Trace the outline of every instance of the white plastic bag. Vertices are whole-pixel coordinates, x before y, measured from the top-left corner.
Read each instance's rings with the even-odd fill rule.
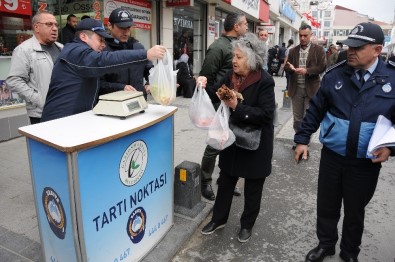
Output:
[[[175,101],[176,97],[176,89],[177,91],[176,82],[177,82],[176,78],[178,70],[174,71],[173,68],[173,60],[171,56],[169,51],[167,49],[165,57],[164,56],[163,60],[159,60],[157,65],[150,69],[149,81],[150,83],[150,90],[151,94],[156,102],[160,104],[165,106],[169,105]]]
[[[220,105],[209,128],[206,140],[206,143],[212,147],[218,150],[222,150],[231,145],[235,142],[235,136],[230,128],[228,123],[229,119],[230,113],[229,107],[225,105],[225,104],[222,100]]]
[[[198,84],[196,87],[189,106],[189,117],[191,121],[197,128],[204,129],[208,129],[216,113],[213,105],[205,89],[201,87],[201,84]]]

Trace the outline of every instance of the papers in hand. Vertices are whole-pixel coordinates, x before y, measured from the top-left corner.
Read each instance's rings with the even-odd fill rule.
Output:
[[[392,122],[382,115],[380,115],[377,120],[372,136],[369,143],[367,153],[367,157],[372,158],[374,158],[373,157],[372,153],[377,149],[383,147],[388,147],[395,146],[395,129],[392,123]]]

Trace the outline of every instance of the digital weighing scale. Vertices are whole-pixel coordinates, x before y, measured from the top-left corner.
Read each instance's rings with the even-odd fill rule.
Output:
[[[128,116],[144,111],[148,106],[146,100],[144,99],[143,92],[137,91],[118,91],[115,92],[99,96],[99,100],[97,105],[93,108],[93,112],[98,115],[118,116],[122,119],[124,119]]]

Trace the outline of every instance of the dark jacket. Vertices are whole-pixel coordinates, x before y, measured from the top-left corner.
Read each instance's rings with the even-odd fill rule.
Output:
[[[145,61],[147,62],[135,64],[128,68],[104,75],[101,79],[101,84],[100,94],[104,94],[109,93],[116,91],[124,90],[125,85],[130,85],[134,87],[137,91],[143,92],[145,97],[147,94],[144,85],[144,78],[148,85],[149,83],[148,77],[149,75],[149,71],[154,65],[148,60]],[[145,49],[143,45],[133,38],[129,38],[127,43],[121,43],[117,41],[107,41],[106,47],[106,51],[132,50]]]
[[[177,75],[177,83],[183,82],[186,81],[193,79],[193,77],[191,74],[187,64],[184,62],[179,62],[178,64],[177,62],[176,69],[178,70]]]
[[[355,70],[344,61],[328,69],[321,83],[321,86],[317,94],[311,101],[300,129],[296,134],[294,139],[295,143],[302,144],[309,144],[311,135],[321,126],[320,133],[320,141],[326,147],[340,155],[355,158],[366,158],[368,144],[376,122],[379,115],[383,115],[395,123],[395,65],[388,64],[379,59],[377,67],[373,73],[362,87],[355,74]]]
[[[111,71],[118,71],[132,66],[138,64],[145,64],[147,60],[147,54],[146,50],[123,50],[116,52],[96,52],[85,43],[79,39],[75,39],[74,41],[66,45],[60,54],[54,66],[48,92],[41,119],[42,122],[72,115],[90,110],[93,108],[97,101],[99,86],[99,77]]]
[[[67,25],[62,29],[61,35],[61,39],[62,39],[61,43],[64,44],[72,42],[75,36],[76,29],[69,25],[69,24],[65,24]]]
[[[312,98],[317,92],[319,88],[320,84],[320,74],[324,72],[326,67],[326,56],[323,47],[315,44],[311,43],[306,63],[306,68],[308,73],[305,76],[305,84],[306,92],[309,98]],[[295,95],[297,83],[297,79],[298,75],[291,70],[287,64],[284,68],[290,75],[290,80],[288,86],[288,94],[291,98]],[[291,63],[295,68],[299,67],[300,45],[290,49],[287,61]]]
[[[233,50],[232,49],[231,41],[237,38],[232,37],[221,36],[209,46],[199,75],[207,77],[207,82],[208,86],[213,86],[217,82],[222,79],[227,72],[232,69]]]
[[[263,178],[269,176],[271,172],[272,164],[271,165],[273,150],[274,129],[273,122],[275,107],[274,80],[267,72],[262,69],[250,74],[244,81],[241,88],[246,87],[241,93],[245,101],[238,103],[234,111],[231,109],[231,121],[237,125],[238,122],[257,126],[262,128],[260,144],[257,150],[246,150],[238,147],[234,144],[221,151],[219,159],[219,168],[227,175],[248,178]],[[216,86],[206,89],[214,103],[220,101],[214,92],[223,84],[231,88],[231,77],[234,70],[230,70],[225,76]]]

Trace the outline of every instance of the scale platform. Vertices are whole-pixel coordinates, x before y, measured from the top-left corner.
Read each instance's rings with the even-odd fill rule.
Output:
[[[98,115],[116,116],[124,119],[128,116],[138,113],[143,112],[148,106],[146,100],[144,99],[143,92],[137,91],[118,91],[115,92],[99,96],[99,100],[97,105],[93,108],[93,112]]]

